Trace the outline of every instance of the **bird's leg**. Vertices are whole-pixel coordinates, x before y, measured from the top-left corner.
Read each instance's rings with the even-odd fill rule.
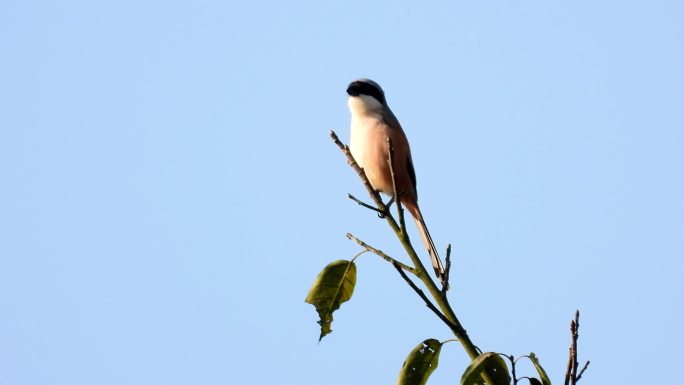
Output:
[[[380,210],[378,210],[378,217],[382,219],[384,219],[386,216],[395,200],[395,198],[396,197],[392,196],[389,201],[385,204],[387,209],[388,210],[384,212]]]
[[[389,210],[394,202],[395,202],[395,196],[392,196],[388,202],[387,201],[386,205],[388,212]]]

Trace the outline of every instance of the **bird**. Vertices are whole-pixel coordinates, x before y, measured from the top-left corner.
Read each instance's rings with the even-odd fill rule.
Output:
[[[416,177],[408,140],[399,122],[387,103],[384,91],[379,84],[369,79],[362,78],[353,81],[347,86],[348,104],[351,115],[350,151],[357,164],[363,169],[372,187],[377,191],[394,197],[394,186],[389,165],[389,157],[388,138],[393,146],[393,166],[396,182],[397,198],[412,216],[415,222],[423,243],[428,252],[437,277],[446,288],[445,270],[431,236],[426,225],[417,200]]]

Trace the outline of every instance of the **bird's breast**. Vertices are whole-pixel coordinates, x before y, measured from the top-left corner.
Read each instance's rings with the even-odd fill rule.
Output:
[[[392,194],[393,190],[390,169],[389,170],[388,157],[387,138],[391,134],[390,129],[380,118],[372,116],[365,116],[361,117],[352,117],[351,128],[350,149],[356,161],[364,170],[373,188],[383,193]]]

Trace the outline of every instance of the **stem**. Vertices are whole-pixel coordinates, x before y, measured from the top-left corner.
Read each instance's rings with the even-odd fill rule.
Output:
[[[587,369],[590,363],[590,361],[587,361],[577,376],[576,381],[578,382],[581,378],[581,377],[586,369]]]
[[[571,383],[574,385],[577,383],[578,363],[578,359],[577,342],[579,335],[578,330],[579,332],[579,310],[576,310],[575,318],[574,323],[574,328],[572,341],[573,353],[573,378]]]
[[[451,260],[451,244],[448,244],[446,251],[445,266],[444,274],[444,278],[442,286],[442,295],[445,296],[448,289],[448,283],[450,278]]]
[[[374,211],[378,213],[379,216],[384,217],[385,213],[375,207],[372,206],[360,200],[351,194],[347,194],[349,199],[353,200],[354,201],[361,206]]]
[[[434,305],[421,289],[417,287],[413,281],[409,278],[400,266],[396,263],[393,263],[394,266],[401,276],[409,285],[419,296],[425,302],[426,306],[438,316],[452,331],[456,332],[457,327],[444,316]]]
[[[516,363],[517,361],[513,355],[507,355],[502,353],[498,353],[499,355],[508,359],[511,363],[511,371],[513,383],[513,385],[517,385],[517,384],[519,380],[516,376]]]
[[[580,371],[578,372],[579,365],[578,358],[577,343],[579,335],[579,310],[576,310],[575,317],[570,323],[571,343],[569,350],[569,356],[566,371],[565,380],[564,385],[576,385],[589,365],[590,361],[587,361]]]
[[[416,270],[411,267],[404,264],[400,262],[389,256],[382,251],[375,248],[367,244],[350,233],[347,233],[347,239],[353,240],[365,249],[359,255],[364,252],[369,251],[379,256],[388,262],[392,263],[393,265],[398,266],[402,269],[412,273],[412,274],[416,274]]]
[[[364,171],[355,160],[348,147],[341,142],[335,132],[331,130],[330,133],[331,138],[344,154],[347,158],[349,165],[354,169],[361,179],[368,192],[380,211],[387,213],[385,219],[400,241],[412,262],[414,266],[416,276],[422,281],[433,298],[437,306],[449,323],[450,328],[461,344],[471,360],[479,356],[479,353],[475,345],[471,340],[449,303],[446,294],[442,292],[431,278],[422,262],[411,244],[409,239],[405,230],[405,226],[400,226],[391,214],[381,199],[379,194],[371,185]],[[493,385],[495,384],[487,372],[482,374],[483,378],[488,384]],[[390,151],[390,159],[387,160],[392,164],[392,151]],[[400,200],[396,199],[399,205]],[[393,183],[395,183],[393,174]],[[400,217],[402,217],[400,209]]]
[[[398,193],[396,185],[396,177],[394,169],[394,149],[391,140],[388,136],[387,140],[388,152],[389,156],[388,163],[391,177],[392,181],[393,193],[393,199],[396,201],[397,213],[399,220],[399,226],[403,235],[404,235],[408,238],[406,230],[405,222],[404,213],[402,206],[401,200]]]
[[[370,250],[366,249],[364,250],[363,250],[355,255],[351,260],[351,262],[354,262],[355,260],[356,259],[361,255],[369,251]]]

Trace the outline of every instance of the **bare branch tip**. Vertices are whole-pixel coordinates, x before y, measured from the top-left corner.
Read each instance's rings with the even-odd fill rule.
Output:
[[[583,374],[588,367],[590,363],[590,361],[587,361],[577,376],[576,381],[577,383],[580,380]]]

